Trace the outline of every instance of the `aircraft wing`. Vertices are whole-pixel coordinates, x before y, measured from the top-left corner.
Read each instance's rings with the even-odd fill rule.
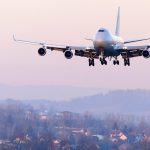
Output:
[[[150,38],[145,38],[141,39],[133,40],[128,40],[123,43],[126,44],[130,43],[143,41],[150,40]]]
[[[46,50],[48,49],[52,51],[59,51],[64,52],[68,50],[73,51],[75,51],[74,55],[75,54],[77,56],[86,57],[88,58],[92,56],[93,58],[97,58],[98,60],[99,56],[96,55],[96,51],[95,51],[93,46],[88,46],[90,47],[84,46],[79,46],[65,45],[61,45],[49,44],[42,42],[36,42],[24,40],[20,40],[15,38],[15,36],[13,36],[14,41],[21,43],[27,44],[38,45],[45,49]]]
[[[127,58],[126,57],[130,58],[135,57],[142,56],[143,52],[144,51],[149,49],[150,47],[150,45],[145,45],[141,46],[126,46],[126,48],[122,50],[120,51],[122,51],[121,54],[123,58]]]

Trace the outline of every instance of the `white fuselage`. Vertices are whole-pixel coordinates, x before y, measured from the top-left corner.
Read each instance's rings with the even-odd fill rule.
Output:
[[[114,56],[119,55],[116,51],[117,48],[118,50],[118,47],[122,47],[124,44],[124,42],[122,38],[118,36],[112,35],[108,30],[104,28],[100,28],[97,32],[95,36],[94,35],[93,44],[96,51],[101,53],[102,52],[105,54],[103,55],[110,56]]]

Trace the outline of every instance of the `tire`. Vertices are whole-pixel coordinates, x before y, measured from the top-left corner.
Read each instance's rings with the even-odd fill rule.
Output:
[[[96,66],[95,65],[94,59],[91,60],[92,66]]]
[[[116,65],[116,61],[114,59],[113,64]]]
[[[126,60],[125,62],[124,60],[124,66],[128,65],[127,64]]]
[[[119,61],[117,59],[117,65],[119,65]]]
[[[91,60],[89,58],[89,66],[91,66]]]

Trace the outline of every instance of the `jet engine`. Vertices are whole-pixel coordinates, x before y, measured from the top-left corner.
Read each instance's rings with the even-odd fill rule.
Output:
[[[66,50],[64,53],[65,58],[67,59],[71,59],[73,56],[73,52],[70,50]]]
[[[45,48],[41,48],[38,50],[38,54],[41,56],[47,55],[46,54],[46,49]]]
[[[145,50],[142,52],[142,56],[145,58],[149,58],[150,56],[150,51],[149,50]]]

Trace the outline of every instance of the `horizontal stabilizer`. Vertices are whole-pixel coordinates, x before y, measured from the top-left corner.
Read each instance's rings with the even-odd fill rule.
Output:
[[[93,39],[89,38],[85,38],[85,40],[92,41],[93,43]]]

